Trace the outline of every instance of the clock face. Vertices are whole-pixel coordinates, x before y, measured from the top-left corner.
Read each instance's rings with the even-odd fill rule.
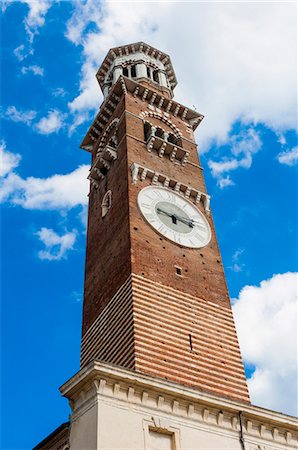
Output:
[[[180,245],[191,248],[200,248],[206,246],[209,242],[211,238],[211,232],[209,224],[203,215],[196,206],[176,193],[166,188],[150,186],[141,190],[138,196],[138,205],[144,217],[154,229],[163,235],[168,239]]]

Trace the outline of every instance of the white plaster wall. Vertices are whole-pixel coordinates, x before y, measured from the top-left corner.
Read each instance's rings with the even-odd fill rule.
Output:
[[[81,411],[80,414],[74,414],[71,422],[70,439],[70,450],[95,450],[98,448],[97,443],[98,412],[98,405],[93,403],[93,406],[85,408],[85,410]],[[110,430],[112,425],[109,425]]]
[[[69,398],[73,407],[70,430],[70,450],[169,450],[169,439],[162,436],[158,444],[158,436],[150,440],[149,429],[172,436],[172,450],[243,450],[240,440],[240,432],[239,411],[242,411],[242,421],[245,444],[245,450],[297,450],[298,437],[295,418],[271,411],[200,393],[184,386],[179,387],[171,383],[153,379],[146,377],[125,370],[94,362],[94,366],[77,374],[61,388],[62,393]],[[106,373],[104,379],[102,373]]]
[[[188,420],[184,421],[178,418],[165,414],[159,414],[149,409],[147,412],[135,407],[127,408],[119,402],[119,404],[102,400],[99,407],[99,437],[97,450],[105,450],[109,449],[118,450],[151,450],[150,443],[147,435],[148,426],[154,427],[155,423],[160,424],[162,429],[177,431],[177,436],[176,449],[174,445],[172,450],[225,450],[241,450],[238,432],[227,433],[223,434],[220,427],[205,427],[198,423],[191,425]],[[161,450],[163,443],[161,438],[160,446]]]
[[[130,409],[128,409],[101,402],[99,410],[99,441],[98,450],[115,449],[139,450],[144,449],[144,436],[142,424],[142,415]]]

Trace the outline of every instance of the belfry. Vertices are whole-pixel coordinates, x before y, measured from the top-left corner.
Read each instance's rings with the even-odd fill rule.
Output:
[[[126,449],[143,450],[240,449],[245,450],[294,449],[298,441],[293,418],[251,405],[220,254],[213,222],[209,195],[207,191],[194,137],[194,131],[203,119],[203,115],[173,100],[173,92],[177,82],[169,55],[142,42],[110,49],[96,75],[105,99],[80,146],[92,156],[89,178],[90,182],[80,371],[60,388],[62,395],[69,399],[72,410],[70,421],[64,424],[35,448],[83,450]]]

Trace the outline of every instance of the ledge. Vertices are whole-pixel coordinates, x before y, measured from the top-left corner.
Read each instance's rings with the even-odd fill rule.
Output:
[[[180,416],[187,420],[203,423],[223,429],[239,432],[240,428],[239,413],[241,412],[244,430],[246,437],[252,436],[267,441],[283,444],[290,444],[292,448],[298,443],[297,432],[297,419],[288,415],[255,406],[245,402],[235,401],[225,397],[218,396],[179,384],[103,362],[94,361],[76,374],[59,389],[62,395],[68,398],[73,409],[73,414],[81,414],[90,400],[94,402],[96,398],[107,397],[118,402],[138,405],[143,407],[170,413],[171,415]]]

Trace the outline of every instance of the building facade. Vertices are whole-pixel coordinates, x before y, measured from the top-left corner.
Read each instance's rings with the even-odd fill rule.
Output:
[[[177,83],[169,56],[142,42],[110,49],[96,76],[104,95],[104,100],[81,145],[92,157],[89,179],[90,183],[80,372],[61,387],[61,393],[69,399],[72,410],[70,422],[67,426],[67,439],[59,448],[84,449],[149,449],[154,450],[229,449],[263,450],[268,449],[289,449],[297,447],[296,423],[293,417],[251,406],[227,288],[203,174],[193,133],[203,118],[201,114],[175,101],[172,93]],[[51,438],[36,447],[59,449]]]

